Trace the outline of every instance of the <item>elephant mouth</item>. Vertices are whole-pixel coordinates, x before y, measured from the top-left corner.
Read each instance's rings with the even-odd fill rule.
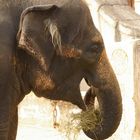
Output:
[[[121,119],[122,110],[121,97],[120,95],[110,95],[110,92],[108,91],[104,91],[104,94],[100,89],[93,87],[95,86],[90,86],[89,90],[86,93],[84,97],[84,100],[81,99],[86,107],[80,107],[83,111],[77,114],[74,114],[74,118],[72,115],[73,118],[69,118],[76,122],[78,122],[78,125],[77,123],[71,124],[67,127],[75,127],[74,130],[78,130],[79,128],[83,129],[84,133],[89,137],[92,139],[97,140],[103,140],[111,136],[116,130],[117,129]],[[79,106],[77,102],[73,103],[73,101],[70,101],[70,102]],[[70,130],[70,133],[74,131],[72,130]]]
[[[69,83],[68,80],[66,82],[59,85],[55,84],[56,85],[52,87],[54,88],[48,88],[48,86],[44,88],[38,88],[35,90],[35,94],[39,97],[44,97],[48,99],[55,100],[60,100],[68,102],[70,102],[75,105],[79,107],[80,109],[85,110],[86,110],[86,107],[84,101],[83,101],[81,92],[79,86],[80,80],[78,80],[79,82],[72,84],[71,84],[72,82]]]

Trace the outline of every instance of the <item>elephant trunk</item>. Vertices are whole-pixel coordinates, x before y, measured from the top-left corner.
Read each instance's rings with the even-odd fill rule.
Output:
[[[109,137],[115,132],[119,125],[121,119],[122,113],[122,100],[119,86],[115,75],[108,60],[106,55],[105,50],[103,52],[100,60],[96,67],[93,71],[89,70],[88,70],[86,78],[87,78],[91,86],[91,88],[93,88],[97,90],[97,92],[93,93],[92,92],[95,90],[90,90],[91,92],[91,94],[90,95],[93,100],[92,96],[94,97],[95,95],[93,94],[96,94],[97,99],[99,103],[99,107],[101,115],[102,120],[100,125],[97,125],[94,130],[84,131],[87,136],[95,140],[101,140],[105,139]]]

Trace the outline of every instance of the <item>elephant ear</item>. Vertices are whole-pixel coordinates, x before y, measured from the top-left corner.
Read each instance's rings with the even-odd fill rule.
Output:
[[[28,32],[31,32],[27,30],[29,25],[27,24],[34,19],[30,19],[30,15],[28,18],[28,16],[30,13],[35,14],[39,12],[43,14],[44,13],[48,16],[52,13],[57,9],[59,8],[58,6],[49,4],[51,5],[38,5],[29,7],[24,10],[21,15],[20,20],[19,29],[17,34],[18,48],[22,49],[30,55],[34,57],[39,63],[43,69],[46,69],[45,59],[44,59],[43,55],[42,55],[40,50],[33,38],[28,36]],[[59,42],[58,39],[59,36],[59,40],[61,38],[57,29],[56,25],[50,22],[50,19],[47,18],[44,22],[45,26],[45,30],[48,29],[52,37],[52,43],[54,46],[54,47],[58,46],[57,47],[61,45],[60,41]],[[23,23],[26,16],[27,16],[28,23],[25,25]],[[33,35],[36,36],[37,38],[37,35]],[[41,22],[40,20],[39,22]],[[37,26],[36,28],[38,28]],[[54,29],[56,30],[53,30]]]

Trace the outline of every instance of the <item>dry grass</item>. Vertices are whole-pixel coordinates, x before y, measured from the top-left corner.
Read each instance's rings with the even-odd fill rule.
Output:
[[[96,110],[92,108],[89,108],[87,111],[83,111],[79,113],[75,114],[73,113],[65,118],[67,118],[67,119],[62,121],[59,129],[61,132],[65,133],[67,138],[69,139],[67,140],[72,140],[70,139],[76,140],[81,130],[84,129],[85,131],[92,130],[98,125],[100,125],[102,120],[99,110]]]

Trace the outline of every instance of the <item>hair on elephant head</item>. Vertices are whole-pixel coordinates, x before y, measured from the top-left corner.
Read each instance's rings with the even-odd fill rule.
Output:
[[[39,5],[33,4],[22,11],[20,18],[19,29],[17,35],[17,40],[18,46],[16,49],[16,54],[15,58],[16,62],[14,66],[18,81],[19,84],[20,94],[24,95],[28,94],[32,90],[37,96],[55,100],[62,100],[70,102],[85,110],[91,102],[89,101],[96,96],[98,100],[101,113],[103,120],[101,126],[97,126],[94,130],[86,131],[84,130],[85,134],[91,138],[101,140],[105,139],[113,134],[116,130],[120,122],[122,111],[120,89],[117,80],[106,55],[103,41],[101,35],[94,25],[90,12],[86,4],[83,0],[62,0],[58,1],[52,0],[50,4],[44,4],[46,0],[41,0]],[[92,90],[88,91],[84,101],[81,96],[79,84],[84,77]],[[23,95],[22,98],[20,97],[18,102],[22,101]],[[98,92],[94,92],[96,88]],[[1,123],[0,125],[0,131],[1,129]],[[6,138],[1,140],[7,140]],[[7,27],[9,27],[8,23]]]
[[[61,36],[55,23],[51,22],[51,20],[46,20],[45,23],[46,24],[45,29],[46,33],[48,30],[50,34],[51,34],[53,46],[56,48],[58,47],[59,48],[59,52],[63,53],[62,52],[61,45]]]

